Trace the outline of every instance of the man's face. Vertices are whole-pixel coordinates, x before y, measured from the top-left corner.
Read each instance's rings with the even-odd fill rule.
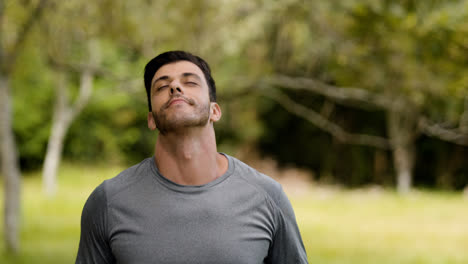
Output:
[[[177,131],[184,128],[205,126],[209,121],[211,114],[211,104],[217,103],[210,103],[209,94],[209,89],[203,73],[199,67],[188,61],[179,61],[173,63],[167,64],[158,69],[152,80],[151,93],[151,101],[152,111],[148,117],[148,126],[153,130],[155,125],[162,134]]]

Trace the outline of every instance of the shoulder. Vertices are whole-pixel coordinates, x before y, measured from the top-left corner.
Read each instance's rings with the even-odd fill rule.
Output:
[[[289,225],[296,226],[293,228],[297,229],[294,211],[292,206],[288,198],[281,185],[276,181],[270,177],[264,174],[259,172],[253,168],[235,158],[231,157],[235,165],[235,173],[247,183],[255,187],[259,192],[263,193],[267,202],[268,202],[276,216],[278,226],[283,225]]]
[[[152,170],[151,166],[152,158],[147,158],[139,163],[128,168],[121,172],[117,175],[112,178],[106,180],[99,185],[94,192],[105,193],[106,200],[111,200],[113,196],[119,193],[123,190],[132,186],[139,182],[143,178],[148,175],[152,175]]]
[[[240,178],[248,184],[252,186],[265,195],[267,199],[274,203],[277,207],[286,196],[280,184],[272,178],[260,172],[236,158],[228,156],[233,161],[234,167],[234,174]]]

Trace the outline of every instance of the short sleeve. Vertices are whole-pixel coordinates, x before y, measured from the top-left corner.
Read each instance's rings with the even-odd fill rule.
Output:
[[[266,263],[273,264],[279,264],[283,263],[294,264],[301,264],[308,263],[306,252],[304,246],[297,224],[294,212],[291,203],[282,189],[280,189],[278,194],[275,199],[274,203],[276,208],[276,221],[275,232],[272,243],[269,250],[269,254],[266,260]]]
[[[115,263],[115,258],[114,258],[109,244],[107,220],[107,201],[104,186],[104,182],[94,190],[86,202],[83,209],[81,219],[81,232],[78,252],[76,260],[76,264],[101,263]]]

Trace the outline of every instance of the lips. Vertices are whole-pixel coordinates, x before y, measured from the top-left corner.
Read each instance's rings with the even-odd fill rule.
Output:
[[[178,98],[171,100],[168,105],[169,106],[173,104],[184,102],[184,103],[188,103],[187,101],[181,98]]]
[[[185,103],[189,105],[195,105],[195,101],[194,100],[181,95],[179,95],[171,98],[160,108],[162,109],[166,109],[170,107],[171,105],[176,104]]]
[[[171,105],[178,104],[182,103],[191,104],[190,100],[187,99],[179,96],[177,97],[176,97],[170,100],[164,105],[164,109],[166,109],[170,107]]]

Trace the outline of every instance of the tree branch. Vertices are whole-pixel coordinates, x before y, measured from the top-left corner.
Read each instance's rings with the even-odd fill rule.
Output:
[[[320,114],[295,102],[277,90],[272,93],[266,91],[271,91],[276,86],[288,89],[306,90],[326,97],[336,102],[344,104],[351,101],[373,105],[386,111],[406,112],[411,105],[405,98],[393,98],[369,92],[361,88],[345,87],[336,87],[313,79],[300,77],[294,78],[280,75],[266,78],[258,82],[258,87],[262,95],[273,99],[289,111],[304,118],[323,130],[331,134],[344,143],[367,145],[385,149],[392,148],[392,145],[388,139],[374,136],[354,134],[348,133],[334,123],[328,120],[326,116]],[[425,117],[420,117],[417,122],[419,131],[429,136],[438,138],[445,141],[464,146],[468,146],[468,97],[466,97],[464,104],[464,111],[461,116],[458,128],[453,129],[438,123],[434,123]],[[357,107],[363,107],[360,105],[352,104]]]
[[[4,17],[4,13],[5,5],[4,0],[0,0],[0,71],[1,75],[3,73],[5,69],[4,67],[5,63],[4,64],[5,58],[5,56],[3,48],[3,36],[4,28],[3,30]]]
[[[435,123],[431,123],[426,117],[420,117],[418,125],[421,132],[429,136],[438,138],[442,140],[454,143],[459,145],[468,146],[468,133],[464,132],[460,129],[453,129],[447,128],[440,124]]]
[[[460,118],[459,125],[459,129],[460,129],[462,133],[468,133],[468,94],[464,99],[464,109],[462,114]]]
[[[270,92],[261,92],[261,95],[272,99],[281,105],[287,110],[307,120],[321,129],[329,133],[340,141],[347,144],[365,145],[385,149],[390,149],[391,147],[390,142],[385,138],[376,136],[361,134],[355,134],[347,132],[341,127],[313,110],[295,102],[283,93],[277,90]]]
[[[220,101],[231,101],[241,99],[245,97],[250,96],[256,92],[255,90],[251,89],[241,89],[243,90],[238,90],[233,92],[223,93],[219,95],[217,95],[217,100]]]
[[[95,63],[73,63],[73,64],[65,62],[57,61],[56,59],[49,56],[48,59],[49,64],[56,69],[60,71],[64,71],[71,72],[80,73],[85,71],[88,70],[92,71],[95,75],[107,77],[107,78],[119,81],[126,81],[129,79],[118,77],[112,72],[106,69],[96,65]]]
[[[12,68],[15,62],[21,48],[25,41],[27,36],[30,31],[36,20],[40,18],[46,5],[47,0],[40,0],[36,7],[32,11],[27,19],[25,23],[21,28],[19,32],[18,37],[13,45],[12,50],[9,57],[5,59],[6,71]]]
[[[390,97],[370,92],[364,89],[351,87],[338,87],[323,83],[323,82],[309,78],[297,77],[291,77],[280,75],[266,77],[262,82],[271,86],[279,86],[288,89],[306,90],[321,95],[338,102],[343,103],[354,103],[353,105],[360,108],[365,108],[366,105],[389,110],[398,110],[403,109],[409,104],[402,98],[398,98],[398,101]]]
[[[93,90],[93,82],[95,75],[95,70],[99,68],[98,66],[101,62],[101,55],[100,48],[97,42],[93,40],[87,40],[87,46],[88,60],[86,65],[80,72],[80,76],[79,93],[77,98],[71,107],[73,115],[72,119],[79,114],[88,102]]]

